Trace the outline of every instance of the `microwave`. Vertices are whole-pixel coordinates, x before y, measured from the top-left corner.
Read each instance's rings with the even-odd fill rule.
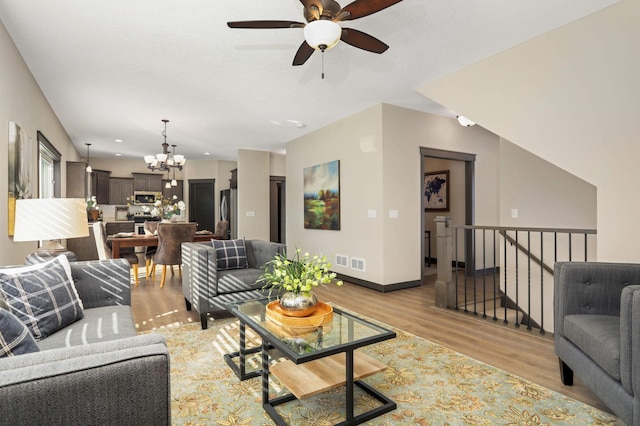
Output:
[[[162,193],[157,192],[145,191],[134,191],[134,205],[144,206],[145,205],[149,206],[150,205],[154,205],[156,201],[162,199]]]

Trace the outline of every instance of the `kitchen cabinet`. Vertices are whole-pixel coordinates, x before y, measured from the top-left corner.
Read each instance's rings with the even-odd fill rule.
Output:
[[[87,195],[86,186],[87,181],[86,164],[87,163],[81,162],[66,161],[66,198],[80,198],[85,199]]]
[[[113,235],[122,232],[134,232],[134,221],[116,221],[114,222],[107,222],[105,225],[105,231],[107,235]]]
[[[177,201],[184,201],[183,194],[184,194],[183,187],[183,180],[177,180],[177,186],[173,186],[169,188],[165,188],[165,184],[172,182],[169,180],[163,180],[162,185],[162,190],[163,198],[167,199],[171,199],[175,194],[177,197]]]
[[[91,195],[96,197],[97,205],[104,204],[109,204],[109,181],[111,172],[104,170],[97,170],[95,168],[91,174]]]
[[[134,188],[134,178],[117,178],[113,177],[109,179],[109,204],[114,205],[126,205],[131,202],[128,198],[133,196]]]
[[[134,191],[145,191],[162,192],[162,174],[133,173],[132,172],[133,178]]]

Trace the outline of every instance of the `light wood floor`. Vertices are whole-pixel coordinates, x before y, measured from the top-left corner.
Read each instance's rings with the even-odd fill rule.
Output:
[[[328,288],[318,287],[315,291],[321,301],[331,302],[381,321],[526,379],[603,410],[611,412],[576,376],[573,387],[563,386],[560,381],[557,357],[554,353],[553,340],[548,336],[542,337],[536,332],[520,331],[462,313],[436,308],[434,292],[435,277],[428,277],[429,282],[419,287],[384,293],[347,283],[340,287],[332,286]],[[164,289],[159,288],[160,274],[156,275],[155,283],[141,277],[139,287],[132,287],[133,316],[139,331],[191,323],[199,323],[199,318],[195,311],[186,311],[179,275],[177,271],[173,277],[169,274]]]

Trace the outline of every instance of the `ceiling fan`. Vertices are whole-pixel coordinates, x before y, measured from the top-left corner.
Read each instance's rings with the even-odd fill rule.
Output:
[[[304,17],[307,23],[293,21],[271,20],[239,21],[228,22],[227,25],[231,28],[260,29],[293,28],[304,28],[305,39],[298,49],[293,61],[294,66],[302,65],[308,60],[315,50],[325,51],[333,47],[341,40],[348,44],[361,49],[380,54],[387,50],[389,46],[372,36],[354,29],[341,27],[338,22],[356,19],[373,14],[397,3],[403,0],[356,0],[342,8],[335,0],[300,0],[304,8]]]

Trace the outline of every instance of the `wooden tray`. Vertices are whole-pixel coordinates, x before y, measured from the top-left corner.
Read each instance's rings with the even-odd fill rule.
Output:
[[[280,307],[278,300],[269,303],[266,307],[266,318],[278,325],[283,327],[300,328],[305,328],[305,329],[322,326],[332,321],[333,317],[333,310],[331,306],[323,302],[319,301],[315,311],[311,315],[304,317],[293,317],[285,315]]]

